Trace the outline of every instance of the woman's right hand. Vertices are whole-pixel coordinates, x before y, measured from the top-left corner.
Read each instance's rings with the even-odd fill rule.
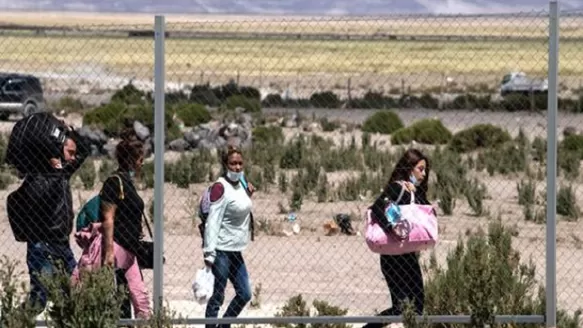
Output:
[[[115,263],[115,256],[113,252],[106,252],[104,259],[104,266],[113,267],[114,267]]]
[[[414,184],[408,181],[403,181],[403,186],[410,192],[415,192],[416,190],[416,188]]]

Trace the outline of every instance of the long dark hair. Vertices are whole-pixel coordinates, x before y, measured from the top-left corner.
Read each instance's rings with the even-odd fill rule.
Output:
[[[430,163],[427,157],[419,150],[414,148],[410,148],[404,153],[397,163],[393,171],[387,184],[387,186],[393,182],[402,181],[409,181],[410,176],[412,172],[415,167],[421,160],[425,160],[426,164],[425,172],[426,172],[425,178],[421,183],[416,189],[418,195],[426,199],[426,196],[428,188],[428,183],[430,172]]]

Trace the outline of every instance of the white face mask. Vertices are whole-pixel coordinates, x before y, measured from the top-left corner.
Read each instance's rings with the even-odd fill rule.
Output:
[[[238,182],[240,179],[242,175],[242,172],[236,172],[228,170],[226,174],[227,178],[233,182]]]

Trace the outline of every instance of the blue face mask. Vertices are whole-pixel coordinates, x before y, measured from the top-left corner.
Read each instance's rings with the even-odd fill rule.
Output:
[[[133,179],[135,176],[135,171],[132,170],[128,172],[130,177]]]
[[[411,174],[410,177],[410,181],[413,185],[418,186],[419,184],[419,182],[413,174]]]

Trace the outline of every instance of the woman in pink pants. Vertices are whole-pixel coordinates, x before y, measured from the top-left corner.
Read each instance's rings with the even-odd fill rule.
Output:
[[[142,214],[144,210],[144,202],[138,193],[134,185],[134,177],[138,175],[144,160],[144,144],[137,137],[131,128],[122,133],[122,139],[116,148],[116,156],[119,167],[105,182],[100,192],[101,212],[100,224],[95,224],[90,228],[78,233],[78,242],[85,243],[84,251],[79,263],[80,269],[93,268],[102,264],[124,270],[131,301],[134,308],[136,317],[147,318],[151,316],[151,309],[147,292],[138,264],[136,256],[142,233]]]

